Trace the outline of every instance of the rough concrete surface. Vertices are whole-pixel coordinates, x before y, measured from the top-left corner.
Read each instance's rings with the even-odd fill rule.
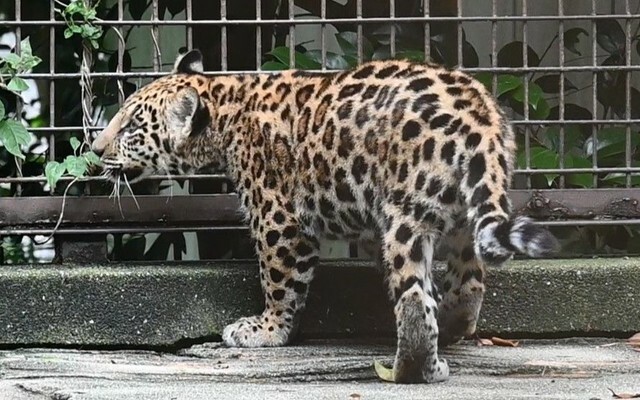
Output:
[[[136,263],[125,264],[1,267],[0,272],[0,345],[44,344],[154,346],[172,345],[184,339],[214,338],[225,325],[240,317],[261,312],[263,300],[258,279],[258,269],[254,262],[200,262],[163,265]],[[478,327],[480,331],[519,335],[616,334],[640,331],[640,259],[610,259],[513,261],[501,268],[490,268],[487,277],[487,294]],[[300,332],[302,338],[345,337],[391,337],[394,333],[392,306],[387,300],[381,274],[361,261],[334,262],[320,266],[311,288],[307,309],[302,320]]]
[[[634,352],[624,341],[605,339],[521,340],[519,347],[479,347],[470,341],[447,348],[443,353],[451,365],[452,375],[449,381],[439,384],[397,385],[378,381],[372,367],[374,359],[390,364],[394,351],[393,343],[325,342],[308,341],[299,346],[270,349],[229,349],[216,344],[201,345],[182,351],[179,355],[137,351],[89,351],[42,349],[0,351],[0,398],[14,400],[41,399],[64,400],[133,399],[139,400],[166,399],[336,399],[354,400],[369,399],[601,399],[612,399],[610,388],[619,393],[640,393],[640,353]]]

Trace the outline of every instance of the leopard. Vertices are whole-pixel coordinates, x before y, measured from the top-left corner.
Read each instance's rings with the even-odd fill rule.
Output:
[[[228,347],[286,346],[295,338],[319,256],[320,241],[325,238],[375,243],[396,325],[396,346],[392,372],[396,383],[440,382],[449,378],[449,365],[438,350],[475,332],[485,291],[486,266],[500,266],[517,254],[540,257],[555,253],[559,243],[547,228],[513,211],[508,194],[514,167],[517,138],[505,112],[484,85],[460,69],[407,60],[368,61],[346,70],[328,71],[287,70],[275,72],[208,74],[204,70],[201,51],[195,50],[179,54],[170,74],[158,78],[130,95],[91,146],[111,178],[123,177],[132,183],[156,173],[189,174],[204,170],[223,172],[235,186],[242,214],[254,240],[265,306],[262,314],[241,318],[225,327],[221,338]],[[444,249],[447,268],[441,283],[434,282],[434,252]]]

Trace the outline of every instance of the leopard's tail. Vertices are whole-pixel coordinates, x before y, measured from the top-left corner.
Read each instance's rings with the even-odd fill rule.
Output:
[[[536,224],[528,217],[512,217],[511,204],[507,196],[507,189],[513,167],[512,155],[515,150],[513,133],[508,125],[502,124],[500,134],[504,140],[500,150],[487,151],[487,147],[496,145],[487,139],[496,136],[488,134],[484,137],[480,146],[471,154],[467,165],[465,178],[461,186],[467,203],[469,212],[467,218],[474,228],[475,254],[487,264],[501,264],[517,252],[533,257],[541,257],[554,253],[559,247],[556,239],[546,228]]]
[[[512,256],[514,252],[525,254],[531,257],[541,257],[555,253],[558,248],[558,243],[555,237],[544,227],[533,223],[529,218],[520,216],[515,218],[509,219],[494,217],[487,217],[479,221],[475,229],[475,252],[484,262],[491,265],[500,264]]]

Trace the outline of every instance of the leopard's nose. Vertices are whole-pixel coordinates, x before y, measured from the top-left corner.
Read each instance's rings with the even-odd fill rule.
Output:
[[[91,150],[98,156],[100,157],[104,154],[106,146],[101,145],[99,141],[95,140],[94,140],[91,146]]]

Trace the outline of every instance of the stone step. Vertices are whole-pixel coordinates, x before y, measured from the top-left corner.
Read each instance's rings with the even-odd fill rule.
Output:
[[[223,327],[237,318],[261,312],[263,302],[255,262],[198,262],[194,263],[153,264],[136,263],[93,265],[50,265],[4,266],[0,269],[0,345],[9,346],[55,345],[148,347],[153,346],[179,346],[200,341],[217,340]],[[516,260],[503,267],[488,269],[486,299],[478,328],[482,332],[514,337],[523,336],[620,335],[640,331],[640,258],[616,259],[542,260]],[[381,274],[373,267],[360,261],[325,261],[317,272],[299,334],[302,338],[369,337],[392,337],[394,333],[392,306],[387,300]],[[439,267],[435,275],[443,273]]]

